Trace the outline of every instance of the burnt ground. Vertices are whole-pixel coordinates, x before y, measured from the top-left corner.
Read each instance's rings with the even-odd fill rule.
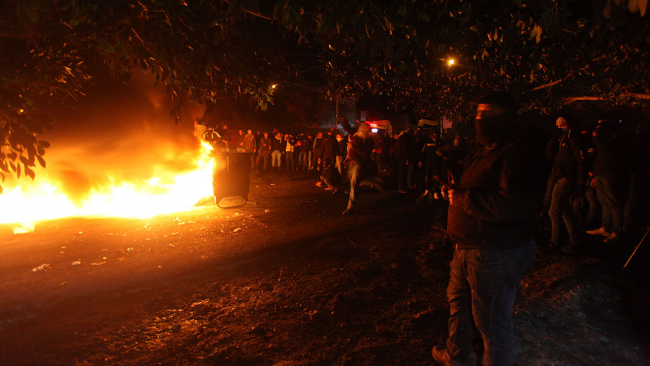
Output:
[[[141,220],[125,219],[63,219],[38,224],[34,233],[14,235],[6,228],[0,228],[0,365],[431,365],[430,348],[445,341],[448,312],[445,294],[452,249],[446,242],[436,205],[416,204],[414,196],[369,191],[361,196],[359,212],[351,217],[341,215],[348,197],[314,187],[316,175],[309,171],[252,178],[250,202],[242,208],[223,210],[209,203],[181,213]],[[647,272],[649,245],[641,248],[628,270],[620,270],[638,240],[634,237],[625,245],[610,247],[589,238],[582,253],[570,256],[548,252],[541,244],[537,259],[523,282],[514,311],[517,365],[650,365]],[[540,218],[537,242],[548,240],[548,223]],[[483,351],[479,334],[473,339],[478,355]],[[32,271],[45,263],[45,270]]]

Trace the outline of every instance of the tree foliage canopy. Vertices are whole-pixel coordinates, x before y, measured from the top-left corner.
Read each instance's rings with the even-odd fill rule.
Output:
[[[429,116],[445,115],[458,118],[475,95],[486,90],[507,89],[515,93],[526,107],[548,112],[563,102],[563,98],[589,96],[632,104],[640,94],[648,95],[647,63],[650,34],[645,16],[647,0],[470,0],[334,0],[324,1],[302,0],[111,0],[7,0],[0,5],[0,48],[4,57],[0,62],[0,173],[34,176],[32,166],[46,164],[42,157],[48,144],[36,138],[52,125],[49,118],[33,113],[37,98],[77,98],[90,78],[86,67],[88,59],[106,64],[115,80],[128,81],[134,66],[149,71],[177,102],[170,114],[177,119],[183,102],[217,103],[220,98],[235,95],[255,100],[263,110],[272,100],[272,85],[295,74],[301,61],[286,51],[303,48],[320,56],[324,85],[331,96],[390,95],[398,106],[412,106],[418,114]],[[447,61],[454,58],[453,67]]]

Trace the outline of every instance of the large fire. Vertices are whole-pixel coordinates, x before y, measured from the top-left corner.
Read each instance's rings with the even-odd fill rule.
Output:
[[[116,177],[110,177],[106,180],[111,184],[94,185],[82,200],[73,199],[61,190],[61,182],[51,178],[42,170],[34,182],[22,179],[17,181],[14,187],[5,187],[4,193],[0,197],[0,223],[9,224],[16,234],[33,231],[38,221],[75,216],[138,218],[147,218],[157,215],[187,210],[204,198],[213,194],[212,189],[213,160],[211,156],[212,146],[202,140],[200,147],[192,154],[194,170],[179,172],[168,169],[159,169],[150,178],[137,181],[122,180]]]

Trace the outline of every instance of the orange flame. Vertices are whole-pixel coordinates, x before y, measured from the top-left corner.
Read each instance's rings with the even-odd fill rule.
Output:
[[[59,182],[49,177],[43,172],[37,174],[36,182],[22,181],[12,188],[5,187],[5,192],[0,197],[0,223],[10,225],[15,233],[23,233],[33,231],[36,223],[40,221],[74,216],[97,217],[146,218],[157,215],[188,210],[203,198],[212,195],[213,160],[211,156],[212,147],[206,142],[202,141],[199,149],[195,151],[193,160],[195,169],[181,173],[167,172],[156,172],[155,176],[138,182],[120,181],[115,178],[108,179],[112,184],[92,188],[88,195],[77,204],[66,194],[62,190]]]

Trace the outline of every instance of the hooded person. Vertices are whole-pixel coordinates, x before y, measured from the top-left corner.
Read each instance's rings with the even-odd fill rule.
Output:
[[[445,347],[433,347],[432,354],[435,360],[442,365],[466,365],[472,350],[472,316],[484,342],[483,364],[488,365],[513,365],[514,333],[512,322],[512,310],[518,285],[535,259],[536,246],[533,236],[532,220],[538,198],[533,186],[536,175],[531,170],[531,156],[524,143],[514,137],[518,105],[514,97],[509,92],[493,92],[478,99],[476,122],[476,146],[468,156],[464,174],[454,189],[450,189],[446,194],[449,204],[447,231],[455,250],[450,266],[451,272],[447,292],[448,301],[450,305],[449,334]]]

